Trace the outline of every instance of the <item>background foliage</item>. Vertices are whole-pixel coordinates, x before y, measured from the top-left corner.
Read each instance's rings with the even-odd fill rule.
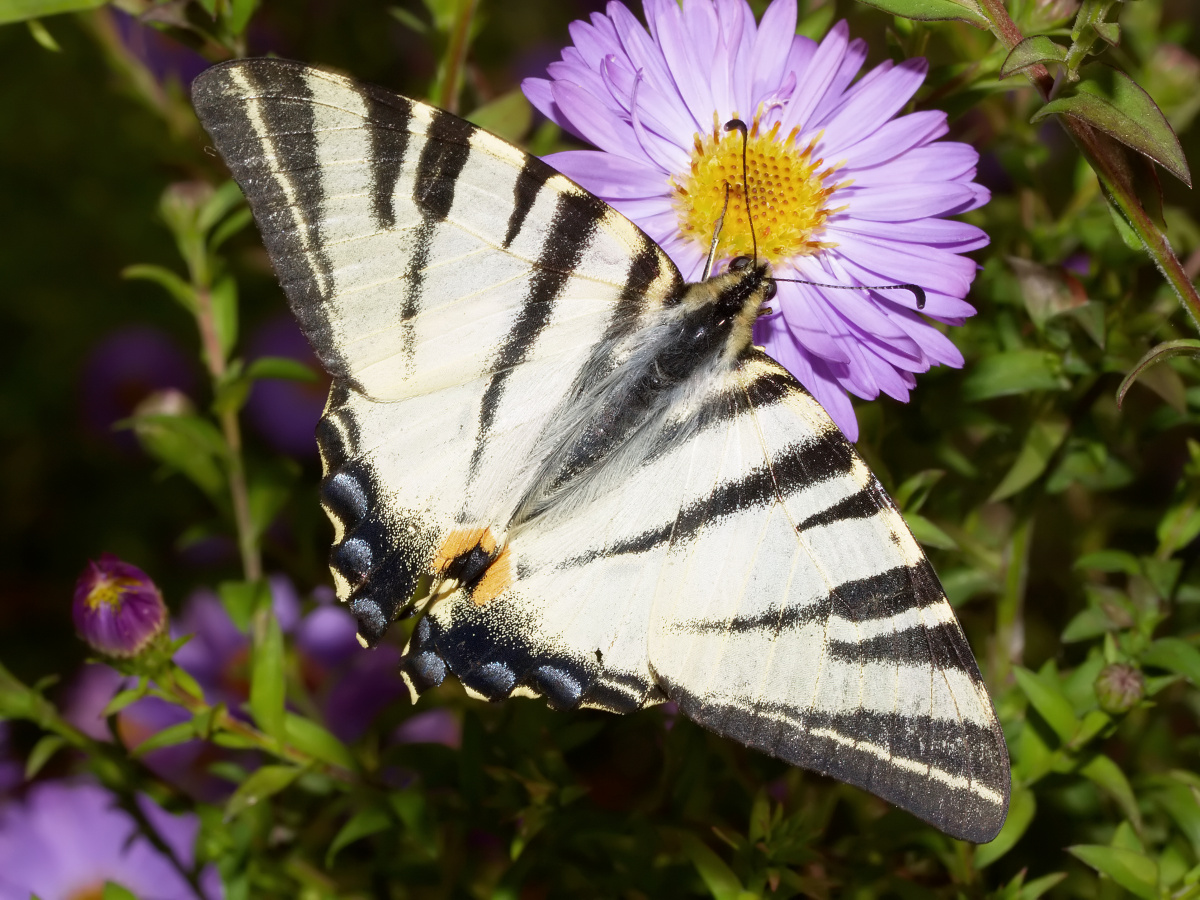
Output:
[[[723,741],[660,708],[621,718],[590,711],[560,715],[529,699],[488,706],[448,683],[411,708],[387,665],[363,681],[362,722],[339,728],[329,698],[344,670],[317,666],[303,625],[284,622],[279,596],[294,590],[307,617],[320,613],[329,531],[315,501],[319,466],[304,436],[325,389],[296,335],[254,229],[191,112],[184,84],[210,61],[266,51],[327,66],[460,111],[539,154],[567,146],[553,126],[535,120],[514,86],[558,57],[569,22],[595,7],[580,2],[321,2],[0,0],[0,322],[0,481],[0,660],[0,715],[11,720],[5,751],[40,781],[88,773],[124,799],[139,791],[200,816],[199,863],[215,862],[232,897],[958,897],[1190,897],[1200,895],[1200,570],[1200,387],[1192,279],[1200,270],[1200,207],[1181,179],[1200,148],[1200,13],[1186,0],[1036,0],[916,0],[803,2],[801,31],[818,37],[839,16],[872,46],[870,61],[926,54],[933,66],[915,106],[949,110],[953,137],[976,145],[993,201],[970,217],[992,236],[971,298],[980,314],[952,334],[968,363],[921,377],[912,404],[859,403],[862,451],[926,545],[972,640],[1005,727],[1015,769],[1010,821],[995,843],[975,848],[948,838],[869,796]],[[184,624],[214,588],[242,637],[208,682],[176,667],[137,670],[107,711],[113,730],[94,728],[116,682],[86,716],[87,650],[70,628],[71,584],[85,560],[108,550],[150,572]],[[203,739],[213,748],[183,765],[150,764],[146,750]],[[137,722],[128,713],[147,691],[185,712]],[[1089,50],[1146,90],[1144,94],[1085,57]],[[1121,384],[1153,347],[1155,355],[1135,383]]]

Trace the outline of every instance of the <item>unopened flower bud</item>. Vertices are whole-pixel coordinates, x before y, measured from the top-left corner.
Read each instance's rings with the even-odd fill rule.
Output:
[[[1108,665],[1102,669],[1094,684],[1094,689],[1101,708],[1106,712],[1113,715],[1124,714],[1133,708],[1144,696],[1144,679],[1142,673],[1135,667],[1122,663]]]
[[[111,657],[126,658],[136,656],[148,647],[154,639],[166,630],[167,611],[160,592],[152,581],[143,571],[107,552],[96,561],[91,561],[76,583],[73,604],[73,617],[77,632],[94,649]]]

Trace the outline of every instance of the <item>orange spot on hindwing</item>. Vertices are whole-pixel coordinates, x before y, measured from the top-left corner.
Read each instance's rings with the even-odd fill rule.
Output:
[[[496,558],[492,561],[472,592],[471,597],[473,602],[478,606],[483,606],[498,596],[513,584],[512,555],[510,546],[505,546]]]
[[[465,527],[449,531],[435,557],[433,566],[436,573],[445,579],[457,581],[477,605],[484,605],[508,588],[513,582],[511,555],[508,547],[498,548],[496,539],[489,527]]]

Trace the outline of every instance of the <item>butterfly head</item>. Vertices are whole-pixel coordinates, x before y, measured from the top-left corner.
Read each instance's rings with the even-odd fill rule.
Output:
[[[719,342],[723,345],[722,358],[727,362],[733,362],[751,344],[753,323],[765,304],[775,296],[776,286],[769,264],[746,257],[738,257],[733,260],[726,271],[703,282],[690,285],[682,305],[689,326],[707,337],[707,342]]]

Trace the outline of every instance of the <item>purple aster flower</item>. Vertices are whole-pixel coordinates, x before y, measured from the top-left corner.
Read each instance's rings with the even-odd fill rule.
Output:
[[[27,900],[33,894],[45,900],[82,900],[100,897],[106,882],[114,882],[146,900],[196,900],[196,894],[174,865],[138,832],[133,818],[115,805],[114,798],[106,790],[89,783],[46,782],[33,786],[22,803],[7,805],[0,814],[0,900]],[[170,815],[147,798],[138,797],[141,810],[184,868],[190,868],[194,859],[194,844],[200,826],[194,815]],[[218,872],[211,866],[205,868],[199,879],[204,895],[212,900],[223,896]]]
[[[90,562],[76,583],[72,609],[75,626],[80,636],[95,650],[113,657],[126,658],[138,655],[157,637],[164,632],[167,620],[167,611],[158,588],[143,571],[106,552],[99,560]]]
[[[842,286],[919,284],[927,294],[924,316],[946,324],[959,324],[975,310],[963,300],[978,267],[960,254],[986,245],[988,237],[972,225],[943,218],[976,208],[988,200],[989,191],[973,182],[978,153],[966,144],[938,141],[948,131],[944,112],[922,111],[896,117],[924,80],[927,66],[922,58],[881,65],[854,81],[867,55],[864,41],[849,41],[846,22],[838,23],[820,44],[795,34],[795,0],[774,0],[757,26],[745,0],[741,0],[644,0],[649,33],[621,2],[570,26],[573,43],[548,70],[549,79],[527,79],[521,86],[534,106],[566,130],[600,149],[552,154],[546,161],[630,217],[670,255],[686,278],[698,280],[729,191],[718,251],[720,261],[753,254],[743,180],[748,188],[758,255],[772,265],[775,275]],[[754,338],[817,398],[850,439],[857,439],[857,422],[846,391],[871,400],[881,392],[906,402],[916,374],[938,363],[960,368],[964,358],[945,336],[917,312],[915,298],[905,291],[851,291],[780,282],[769,314],[758,318]],[[742,173],[743,136],[722,126],[735,117],[748,122],[746,179]]]

